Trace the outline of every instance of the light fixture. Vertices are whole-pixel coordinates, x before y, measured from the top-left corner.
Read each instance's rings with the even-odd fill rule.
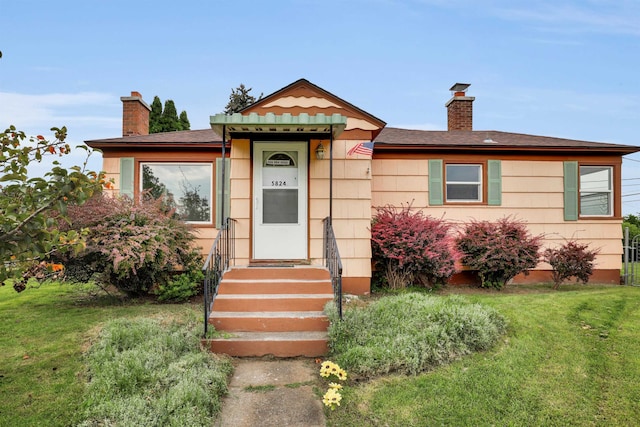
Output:
[[[323,160],[324,158],[325,151],[324,147],[322,143],[319,143],[315,151],[316,156],[317,160]]]

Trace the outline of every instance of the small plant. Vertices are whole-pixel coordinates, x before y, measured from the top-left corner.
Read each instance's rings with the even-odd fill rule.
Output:
[[[488,221],[473,221],[465,225],[463,232],[459,235],[456,242],[457,248],[462,254],[462,262],[469,267],[477,272],[480,278],[482,287],[491,287],[500,289],[518,274],[522,273],[526,274],[538,265],[542,236],[532,236],[528,231],[524,222],[507,217],[494,222]]]
[[[410,204],[399,209],[390,206],[378,208],[372,223],[371,234],[373,260],[381,270],[386,282],[391,289],[403,288],[414,283],[416,279],[425,283],[429,286],[444,285],[455,272],[455,262],[458,257],[453,239],[450,235],[450,225],[442,219],[436,219],[424,214],[420,211],[411,210]]]
[[[321,363],[320,376],[324,378],[333,379],[337,381],[346,381],[348,373],[335,363],[331,361],[325,361]],[[336,382],[329,382],[329,387],[327,391],[323,396],[323,404],[333,410],[335,410],[337,406],[339,406],[342,399],[342,395],[340,390],[344,389],[342,385]]]
[[[557,290],[562,282],[573,277],[585,284],[588,283],[589,278],[593,272],[594,262],[596,255],[600,252],[597,249],[593,250],[588,249],[588,244],[581,244],[573,240],[569,240],[565,244],[558,248],[547,248],[543,254],[543,260],[551,265],[553,270],[552,275],[554,286],[553,288]]]
[[[191,271],[183,273],[170,280],[165,284],[161,284],[156,291],[159,301],[183,302],[198,294],[202,288],[202,285],[204,276],[201,270],[195,269]]]

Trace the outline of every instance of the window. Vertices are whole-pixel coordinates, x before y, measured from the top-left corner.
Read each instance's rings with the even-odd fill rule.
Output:
[[[579,166],[579,190],[580,216],[613,216],[612,178],[613,172],[611,166]]]
[[[196,223],[212,223],[212,186],[213,180],[212,176],[213,170],[211,163],[169,163],[149,162],[140,164],[141,170],[141,189],[148,192],[154,198],[165,196],[167,201],[185,221]]]
[[[472,202],[481,203],[491,206],[502,206],[502,171],[501,160],[490,159],[473,164],[447,163],[442,159],[428,159],[428,182],[429,206],[440,206],[446,202],[457,203]]]
[[[446,189],[445,196],[447,202],[482,202],[482,165],[472,164],[446,164]]]

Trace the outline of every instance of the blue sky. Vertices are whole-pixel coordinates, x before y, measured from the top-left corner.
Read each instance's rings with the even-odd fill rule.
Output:
[[[0,41],[0,128],[13,124],[32,134],[45,134],[51,126],[68,126],[70,142],[121,136],[121,97],[138,90],[150,104],[156,94],[163,100],[174,99],[178,111],[187,110],[192,129],[208,128],[209,116],[223,111],[231,90],[243,82],[256,95],[269,94],[303,77],[387,122],[388,126],[441,130],[446,128],[445,102],[450,98],[449,88],[456,82],[471,83],[468,94],[474,97],[474,129],[507,131],[640,146],[640,0],[541,0],[536,2],[513,0],[348,0],[196,1],[98,0],[88,1],[0,0],[3,29]],[[623,169],[623,213],[640,213],[640,153],[625,157]],[[90,162],[91,169],[101,169],[99,155]],[[79,153],[64,163],[79,163]]]

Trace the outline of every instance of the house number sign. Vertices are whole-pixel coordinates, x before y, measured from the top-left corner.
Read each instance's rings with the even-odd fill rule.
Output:
[[[268,152],[265,159],[262,174],[263,172],[263,187],[298,187],[298,171],[294,159],[290,156],[296,153],[278,152]]]

